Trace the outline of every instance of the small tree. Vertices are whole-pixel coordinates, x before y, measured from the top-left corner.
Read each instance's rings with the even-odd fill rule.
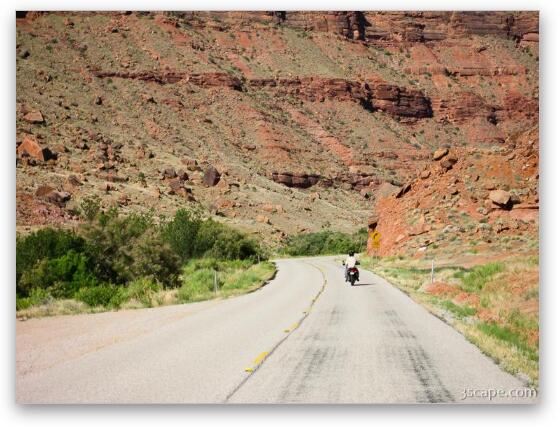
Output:
[[[201,221],[198,214],[189,211],[184,209],[180,209],[176,213],[173,219],[164,225],[162,234],[165,241],[169,243],[174,252],[184,261],[199,253],[199,248],[197,245],[197,235],[201,225]]]

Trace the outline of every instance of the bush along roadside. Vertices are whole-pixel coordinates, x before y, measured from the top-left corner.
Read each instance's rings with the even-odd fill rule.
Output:
[[[365,250],[367,239],[367,230],[362,227],[358,232],[351,234],[327,230],[313,233],[295,235],[289,238],[281,251],[283,255],[292,256],[310,256],[340,254],[345,254],[350,251],[361,252]]]
[[[104,212],[90,199],[82,205],[87,222],[73,230],[46,228],[16,239],[16,302],[17,316],[21,318],[36,316],[100,311],[113,309],[147,307],[209,299],[213,297],[226,297],[255,289],[265,283],[274,273],[275,265],[265,261],[267,254],[259,243],[243,233],[211,219],[203,220],[198,214],[180,209],[173,218],[156,221],[153,214],[132,214],[122,218],[114,208]]]
[[[369,269],[386,279],[442,319],[454,327],[505,370],[516,375],[532,386],[538,386],[539,372],[538,256],[516,258],[465,268],[457,266],[446,266],[435,270],[434,282],[431,282],[431,260],[427,261],[397,257],[379,259],[366,257],[361,260],[362,267]]]

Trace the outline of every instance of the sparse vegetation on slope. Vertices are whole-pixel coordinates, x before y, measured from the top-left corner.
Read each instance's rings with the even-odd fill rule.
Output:
[[[17,98],[16,102],[18,229],[26,233],[38,226],[77,222],[74,212],[83,198],[97,194],[106,208],[118,203],[126,213],[151,209],[170,217],[180,208],[196,205],[238,227],[261,235],[280,247],[285,237],[301,231],[318,232],[328,223],[342,232],[354,232],[363,224],[362,212],[373,210],[376,198],[387,182],[404,183],[423,165],[430,151],[445,145],[497,146],[510,135],[537,122],[537,13],[486,13],[483,19],[445,12],[426,17],[418,14],[361,12],[286,12],[282,18],[261,12],[147,13],[108,12],[104,13],[30,13],[17,19]],[[206,186],[202,176],[211,165],[222,173],[220,181]],[[515,32],[501,31],[497,22],[513,22]],[[308,187],[307,174],[318,174],[322,179]],[[293,177],[274,181],[270,176],[275,171]],[[349,20],[362,28],[345,32]],[[38,152],[44,148],[57,155],[46,158]],[[316,192],[321,198],[308,198]]]

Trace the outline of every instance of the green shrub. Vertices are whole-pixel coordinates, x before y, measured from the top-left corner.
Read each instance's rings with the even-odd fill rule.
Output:
[[[71,231],[49,228],[45,228],[24,237],[18,237],[16,240],[16,283],[17,293],[23,296],[27,296],[29,289],[25,289],[20,286],[20,280],[24,272],[32,269],[36,266],[38,262],[44,259],[51,259],[60,257],[66,254],[69,250],[73,250],[78,253],[84,251],[85,247],[85,240]]]
[[[84,198],[81,202],[79,211],[81,216],[84,217],[87,221],[91,222],[98,217],[101,210],[101,201],[99,196],[95,195],[93,196]]]
[[[214,271],[211,269],[207,269],[198,269],[188,275],[184,274],[182,279],[183,285],[179,288],[177,296],[179,301],[186,302],[197,300],[204,298],[214,290]],[[217,282],[220,288],[221,282]]]
[[[238,231],[209,219],[201,226],[197,241],[200,246],[207,246],[206,241],[212,243],[203,253],[204,256],[208,256],[220,259],[256,259],[257,257],[264,258],[266,257],[258,244],[246,235]]]
[[[176,213],[173,219],[164,226],[163,233],[164,240],[168,242],[174,251],[182,260],[186,260],[199,253],[199,249],[197,249],[196,241],[197,235],[201,222],[197,215],[187,210],[181,209],[176,212]]]
[[[29,297],[20,297],[16,296],[16,310],[26,309],[35,306],[46,304],[54,300],[53,296],[50,293],[47,289],[39,288],[35,288],[30,291]]]
[[[123,301],[123,288],[110,284],[103,284],[92,287],[83,287],[75,294],[75,298],[83,302],[92,307],[100,306],[109,307],[113,306],[118,308]]]
[[[179,269],[179,258],[173,252],[170,246],[163,242],[159,229],[155,226],[152,213],[144,214],[134,214],[122,219],[112,212],[100,214],[98,222],[94,224],[88,224],[84,230],[84,235],[88,242],[88,252],[91,258],[96,276],[103,282],[113,282],[117,284],[123,284],[143,276],[148,276],[169,286],[175,286]]]
[[[75,298],[91,306],[118,307],[127,300],[134,299],[146,306],[151,306],[154,294],[166,287],[177,287],[182,262],[192,259],[183,270],[183,280],[178,295],[182,302],[204,298],[213,291],[213,270],[219,271],[220,285],[225,276],[250,267],[256,258],[264,259],[265,255],[260,245],[245,234],[210,219],[202,221],[197,214],[180,209],[169,223],[161,219],[161,224],[156,225],[152,212],[121,217],[115,208],[101,212],[99,200],[92,198],[83,200],[81,211],[88,221],[79,227],[79,234],[48,228],[17,240],[17,309],[24,309],[38,303],[38,297],[59,298]],[[248,276],[242,278],[241,286],[248,285],[255,278]]]
[[[69,250],[66,254],[56,259],[42,259],[35,267],[23,272],[19,285],[22,294],[29,294],[34,289],[48,289],[53,297],[62,298],[72,297],[76,291],[83,287],[95,286],[98,282],[94,275],[90,272],[88,260],[84,254]]]
[[[284,254],[295,256],[311,256],[318,255],[347,253],[350,251],[360,252],[365,249],[367,238],[367,233],[365,228],[352,235],[339,232],[329,231],[329,230],[313,233],[297,235],[290,238],[283,250]]]
[[[253,259],[266,257],[260,245],[251,239],[247,235],[228,226],[215,221],[213,219],[201,220],[197,214],[184,210],[178,210],[173,219],[164,226],[163,233],[164,240],[168,242],[176,254],[184,261],[205,256],[220,259]]]
[[[166,287],[175,287],[178,283],[178,273],[180,269],[180,258],[174,253],[169,245],[163,241],[161,235],[155,230],[151,229],[146,232],[136,239],[129,252],[131,260],[128,271],[129,280],[136,280],[144,277],[148,277],[156,281],[160,282]],[[121,272],[125,275],[125,270]]]
[[[16,310],[19,310],[26,309],[32,306],[31,303],[30,298],[28,297],[21,297],[17,295],[16,296]]]
[[[162,290],[162,286],[149,278],[143,277],[130,282],[125,290],[125,299],[129,300],[133,299],[138,301],[147,307],[151,307],[153,298],[156,293]]]

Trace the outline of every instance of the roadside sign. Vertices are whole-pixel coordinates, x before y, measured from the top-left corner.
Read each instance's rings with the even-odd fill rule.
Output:
[[[375,230],[370,235],[371,240],[371,244],[374,249],[379,249],[381,236],[379,232]]]

